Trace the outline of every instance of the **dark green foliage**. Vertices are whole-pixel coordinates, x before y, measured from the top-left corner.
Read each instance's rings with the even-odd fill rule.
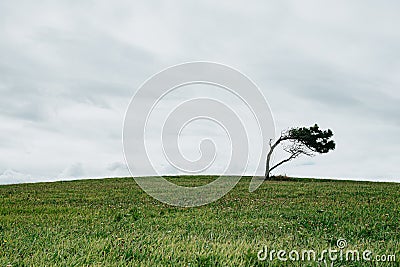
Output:
[[[321,130],[317,124],[308,128],[307,127],[293,128],[289,130],[287,136],[289,140],[300,143],[304,145],[309,149],[315,152],[320,153],[326,153],[330,151],[335,149],[336,145],[334,141],[329,139],[333,136],[333,132],[330,129],[326,130]]]

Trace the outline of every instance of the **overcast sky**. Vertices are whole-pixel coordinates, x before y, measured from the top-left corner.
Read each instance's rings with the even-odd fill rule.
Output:
[[[121,137],[124,114],[131,97],[140,85],[152,75],[169,66],[188,61],[201,60],[223,63],[240,70],[251,78],[260,88],[267,98],[274,116],[277,130],[293,126],[309,126],[316,122],[323,128],[332,128],[338,149],[328,154],[311,158],[302,158],[281,167],[276,173],[299,176],[389,181],[399,181],[400,145],[397,138],[400,134],[400,30],[399,1],[251,1],[110,1],[4,1],[0,1],[0,184],[9,183],[95,177],[129,176],[124,160]]]

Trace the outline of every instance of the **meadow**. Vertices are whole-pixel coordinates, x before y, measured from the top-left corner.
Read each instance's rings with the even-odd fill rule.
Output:
[[[256,256],[265,245],[269,250],[296,250],[311,249],[318,251],[337,248],[337,239],[345,239],[347,243],[346,249],[359,250],[371,250],[374,255],[397,255],[393,262],[363,261],[336,260],[333,266],[400,266],[400,205],[399,200],[400,184],[308,179],[283,178],[266,182],[252,194],[248,190],[250,178],[244,177],[231,192],[214,203],[196,208],[184,208],[168,206],[155,200],[140,189],[132,178],[113,178],[107,179],[11,185],[0,186],[0,266],[296,266],[330,266],[322,262],[269,259],[260,262]],[[209,182],[215,178],[210,176],[188,177],[168,177],[172,181],[180,185],[192,186]]]

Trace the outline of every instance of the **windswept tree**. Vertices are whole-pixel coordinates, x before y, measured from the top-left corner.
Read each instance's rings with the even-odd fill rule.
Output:
[[[272,138],[269,142],[270,150],[267,156],[266,165],[265,179],[268,180],[272,171],[281,165],[294,159],[302,155],[310,156],[314,156],[316,153],[323,154],[335,149],[335,142],[330,138],[333,136],[333,132],[329,129],[325,130],[321,130],[317,124],[313,126],[309,127],[292,128],[282,132],[279,138],[274,143]],[[279,145],[282,145],[284,151],[288,152],[290,156],[271,167],[270,165],[271,157],[274,151]]]

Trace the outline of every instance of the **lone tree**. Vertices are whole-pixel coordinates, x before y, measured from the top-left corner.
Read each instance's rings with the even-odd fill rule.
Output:
[[[317,153],[323,154],[335,149],[335,142],[329,139],[333,136],[333,132],[330,129],[326,130],[321,130],[317,124],[313,126],[309,127],[292,128],[288,130],[282,132],[279,138],[274,143],[271,138],[269,142],[270,150],[267,156],[265,178],[266,180],[270,179],[270,175],[271,171],[283,164],[302,155],[313,156]],[[271,157],[275,149],[279,144],[283,144],[283,150],[289,153],[291,155],[270,168]]]

